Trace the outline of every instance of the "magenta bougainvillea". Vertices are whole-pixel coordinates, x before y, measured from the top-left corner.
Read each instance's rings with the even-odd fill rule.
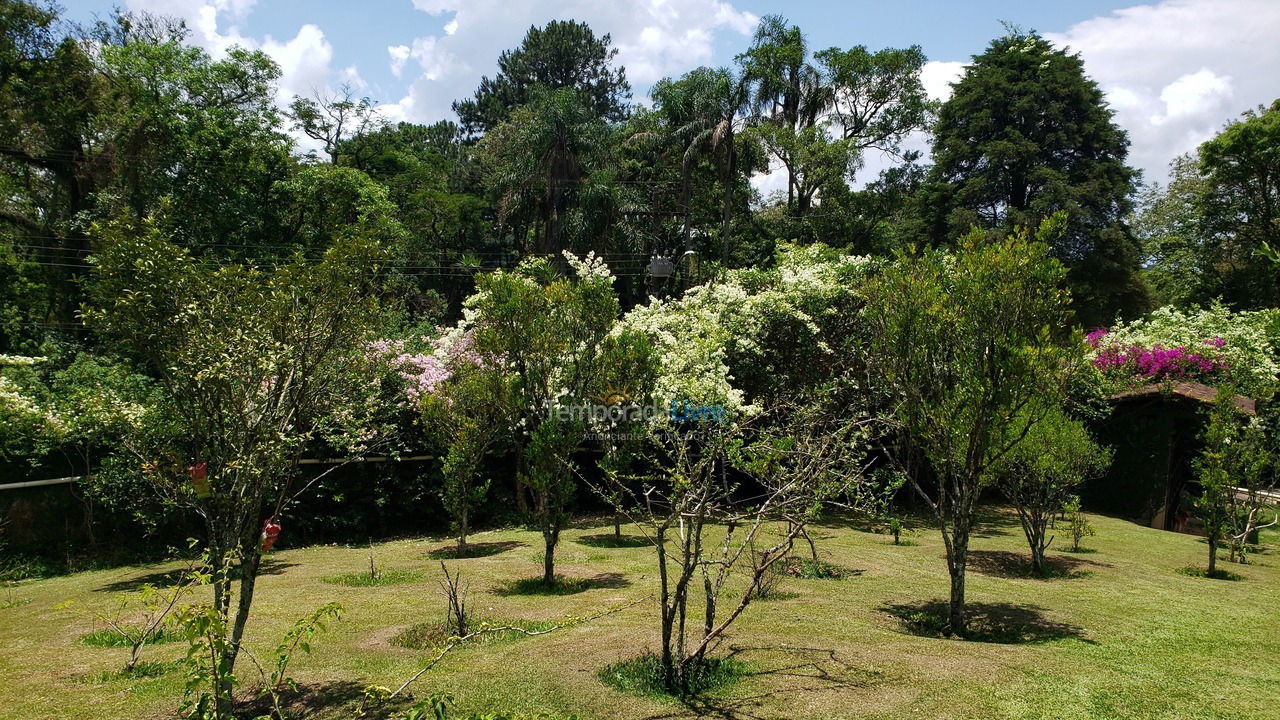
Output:
[[[1108,333],[1107,329],[1098,329],[1086,334],[1086,342],[1096,350],[1093,361],[1094,366],[1101,371],[1119,373],[1146,380],[1155,381],[1186,379],[1206,380],[1230,369],[1218,351],[1227,344],[1221,336],[1204,340],[1202,349],[1192,350],[1183,346],[1165,347],[1158,343],[1150,346],[1135,345],[1121,346],[1117,345],[1103,346],[1104,340]]]

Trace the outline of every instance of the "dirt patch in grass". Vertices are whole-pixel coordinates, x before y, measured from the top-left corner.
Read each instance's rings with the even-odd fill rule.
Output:
[[[864,571],[822,560],[815,560],[811,558],[793,557],[786,562],[783,572],[786,576],[803,579],[844,579],[861,575]]]
[[[659,658],[653,655],[643,655],[606,666],[597,673],[597,677],[605,684],[620,691],[643,696],[680,699],[701,696],[721,690],[750,674],[751,668],[746,662],[733,658],[708,658],[690,668],[683,688],[673,689],[669,687]]]
[[[469,640],[468,644],[482,645],[522,639],[529,637],[525,632],[543,632],[554,628],[556,623],[549,621],[532,621],[520,619],[498,618],[486,618],[470,622],[469,633],[488,628],[501,628],[508,627],[513,629],[487,632]],[[390,639],[391,644],[402,648],[414,650],[428,650],[443,647],[453,636],[453,630],[442,621],[434,621],[414,624],[402,630]]]
[[[280,691],[283,708],[287,717],[296,718],[355,718],[366,694],[366,685],[356,681],[342,680],[322,683],[301,683],[292,688],[286,687]],[[369,720],[388,720],[392,718],[403,718],[416,701],[411,693],[394,699],[365,704],[359,717]],[[237,696],[234,711],[236,717],[275,717],[270,697],[263,697],[254,691],[245,691]]]
[[[515,541],[497,541],[493,542],[468,543],[464,554],[460,555],[456,544],[440,547],[430,550],[427,554],[429,558],[437,560],[481,558],[496,555],[520,547],[525,547],[526,543]]]
[[[1043,609],[1035,606],[1006,603],[979,603],[971,602],[966,604],[966,628],[958,639],[997,644],[1020,644],[1039,643],[1068,638],[1085,639],[1083,629],[1068,623],[1052,620],[1044,614]],[[922,637],[958,637],[950,632],[949,605],[946,601],[936,600],[925,602],[888,604],[881,609],[899,622],[901,630]]]

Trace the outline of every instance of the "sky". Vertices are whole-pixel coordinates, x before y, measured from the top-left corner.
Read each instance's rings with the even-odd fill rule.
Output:
[[[759,16],[780,13],[805,31],[813,49],[862,45],[874,49],[919,44],[929,59],[923,78],[930,95],[943,99],[969,59],[1003,31],[1001,20],[1039,31],[1056,44],[1081,54],[1088,74],[1099,83],[1131,141],[1130,164],[1142,170],[1146,180],[1164,180],[1170,159],[1193,149],[1242,112],[1280,97],[1280,0],[1162,0],[1145,4],[1099,0],[893,0],[844,0],[840,2],[761,0],[388,0],[118,0],[124,7],[183,18],[191,30],[191,41],[217,56],[236,45],[265,50],[282,68],[280,104],[298,96],[326,95],[345,83],[378,102],[387,118],[425,123],[452,117],[451,101],[471,95],[483,75],[493,75],[500,51],[517,46],[528,28],[555,19],[578,19],[611,36],[639,101],[644,101],[652,82],[703,65],[726,65],[745,48]],[[69,19],[86,21],[111,13],[113,0],[61,0]],[[869,158],[861,178],[873,177],[885,159]],[[767,177],[757,184],[766,192],[772,184]]]

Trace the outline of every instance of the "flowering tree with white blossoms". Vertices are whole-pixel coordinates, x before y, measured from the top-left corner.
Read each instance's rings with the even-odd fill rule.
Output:
[[[1194,380],[1208,384],[1231,383],[1247,394],[1257,396],[1266,392],[1280,373],[1280,310],[1273,309],[1249,312],[1234,312],[1216,303],[1200,310],[1183,310],[1170,306],[1160,308],[1141,318],[1106,329],[1096,329],[1086,336],[1093,365],[1108,376],[1123,384],[1177,380]]]
[[[0,458],[42,455],[64,432],[63,424],[47,395],[47,389],[39,381],[34,368],[46,358],[9,355],[0,355]]]
[[[528,260],[512,271],[496,271],[477,278],[477,291],[464,304],[464,318],[452,332],[471,337],[469,346],[483,365],[506,374],[503,392],[493,395],[516,448],[517,474],[517,497],[544,539],[543,583],[555,584],[554,555],[575,485],[572,455],[583,442],[588,426],[582,415],[571,410],[593,401],[607,388],[606,347],[619,314],[619,303],[613,288],[614,279],[603,260],[591,254],[582,259],[565,252],[569,272],[563,272],[547,258]],[[525,487],[532,493],[532,504],[524,502]]]
[[[859,396],[850,382],[857,359],[848,349],[848,317],[860,302],[856,288],[867,263],[819,247],[783,250],[776,269],[731,271],[714,283],[693,289],[676,301],[655,301],[628,314],[617,331],[640,333],[653,344],[656,379],[650,402],[673,411],[636,425],[648,436],[644,444],[645,468],[637,479],[606,467],[604,495],[631,517],[655,548],[662,643],[655,670],[671,693],[689,692],[699,676],[718,661],[709,654],[756,596],[754,590],[766,573],[787,561],[795,543],[826,505],[834,502],[861,508],[867,486],[864,470],[870,414],[850,401]],[[740,381],[760,367],[772,373],[767,382]],[[702,617],[690,618],[690,598],[702,595]],[[729,583],[737,575],[744,583]]]

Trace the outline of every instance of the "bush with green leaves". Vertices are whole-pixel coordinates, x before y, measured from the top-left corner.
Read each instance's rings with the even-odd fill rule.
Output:
[[[1038,422],[1030,425],[1025,438],[1010,450],[1001,461],[998,471],[998,485],[1003,494],[1015,508],[1031,552],[1031,570],[1037,574],[1045,574],[1045,552],[1055,538],[1050,533],[1051,523],[1064,509],[1078,487],[1084,482],[1100,475],[1109,466],[1111,452],[1094,442],[1084,424],[1057,409],[1045,413]]]

